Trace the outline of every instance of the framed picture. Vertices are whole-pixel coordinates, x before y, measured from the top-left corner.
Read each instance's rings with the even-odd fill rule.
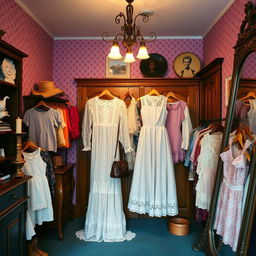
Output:
[[[0,64],[0,80],[3,80],[9,83],[15,84],[16,74],[16,70],[15,65],[12,59],[4,57],[2,60],[2,62]]]
[[[175,72],[177,75],[178,76],[182,78],[190,78],[194,77],[201,67],[201,63],[199,58],[196,54],[189,52],[185,52],[180,54],[175,58],[173,68]]]
[[[118,60],[114,60],[107,57],[106,58],[106,77],[109,78],[130,78],[130,63],[126,63],[122,60],[124,60],[124,58]]]
[[[166,73],[168,68],[168,64],[166,58],[163,56],[159,54],[155,53],[150,53],[149,56],[151,56],[147,59],[145,59],[141,60],[140,65],[140,69],[142,73],[145,77],[163,77]]]
[[[225,90],[225,105],[227,108],[228,104],[230,95],[231,87],[232,79],[232,75],[231,75],[227,77],[226,76],[224,84]]]

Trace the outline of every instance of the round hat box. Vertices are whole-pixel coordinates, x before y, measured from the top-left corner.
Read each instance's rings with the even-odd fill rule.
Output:
[[[170,218],[168,225],[169,232],[175,235],[180,236],[184,236],[189,234],[189,225],[190,223],[188,219],[182,218],[180,217]]]

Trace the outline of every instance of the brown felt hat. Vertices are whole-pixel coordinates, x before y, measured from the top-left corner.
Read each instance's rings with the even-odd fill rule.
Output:
[[[63,93],[63,91],[55,86],[53,81],[41,81],[40,83],[39,81],[37,88],[32,90],[32,94],[35,95],[40,95],[46,98],[50,97]]]

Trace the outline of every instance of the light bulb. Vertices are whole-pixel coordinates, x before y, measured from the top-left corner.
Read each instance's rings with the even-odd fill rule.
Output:
[[[122,58],[122,54],[121,56],[120,51],[117,41],[114,41],[109,54],[108,53],[108,58],[113,59],[120,59]]]

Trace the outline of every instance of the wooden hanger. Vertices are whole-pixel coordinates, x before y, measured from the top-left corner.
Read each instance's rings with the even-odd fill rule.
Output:
[[[209,128],[211,129],[209,133],[210,134],[214,133],[215,132],[223,132],[224,131],[224,127],[220,124],[216,124],[216,123],[212,126],[214,127]]]
[[[247,95],[239,99],[241,101],[247,100],[247,99],[251,98],[256,99],[256,96],[254,92],[249,92]]]
[[[51,108],[43,101],[39,101],[38,104],[33,108],[39,108],[43,110],[47,111]]]
[[[172,103],[173,102],[183,100],[180,96],[178,96],[173,92],[171,91],[167,93],[166,97],[168,98],[168,102]]]
[[[107,89],[104,89],[97,97],[103,99],[111,100],[112,99],[116,97]]]
[[[152,89],[147,95],[152,96],[160,96],[160,94],[156,89]],[[142,98],[140,97],[136,99],[138,100],[136,101],[138,101]]]
[[[37,145],[36,145],[31,141],[27,141],[24,146],[22,150],[26,152],[29,151],[27,152],[32,152],[39,148]],[[41,149],[42,151],[46,151],[42,148]]]
[[[252,134],[251,130],[248,126],[244,126],[243,129],[247,137],[252,141],[254,141],[254,138]]]
[[[147,95],[154,96],[160,96],[160,94],[156,89],[152,89]]]
[[[244,148],[243,135],[241,132],[238,132],[235,136],[232,142],[232,145],[236,143],[238,143],[238,146],[239,144],[241,151]],[[247,160],[250,161],[250,155],[246,150],[244,153]],[[228,147],[230,146],[226,147],[225,151],[230,148]]]

